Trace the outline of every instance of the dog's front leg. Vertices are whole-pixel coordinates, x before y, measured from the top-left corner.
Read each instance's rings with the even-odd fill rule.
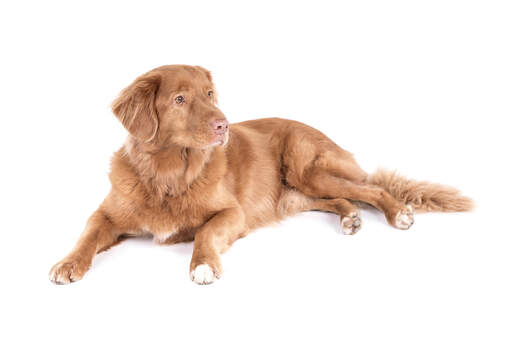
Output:
[[[190,277],[195,283],[202,284],[209,284],[220,277],[222,270],[220,258],[220,254],[226,250],[236,240],[246,235],[248,231],[245,225],[245,217],[242,209],[238,207],[221,210],[197,231],[194,238],[194,249],[190,267]]]
[[[86,228],[80,237],[73,250],[63,259],[52,267],[49,274],[50,280],[57,284],[67,284],[81,279],[85,274],[89,268],[96,253],[110,246],[115,243],[120,235],[113,222],[101,206],[99,209],[92,214],[87,223]]]

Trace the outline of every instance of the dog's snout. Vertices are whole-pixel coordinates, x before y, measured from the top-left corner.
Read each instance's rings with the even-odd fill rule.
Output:
[[[214,132],[216,134],[220,135],[226,133],[227,130],[229,125],[227,120],[225,119],[217,119],[210,122],[210,125]]]

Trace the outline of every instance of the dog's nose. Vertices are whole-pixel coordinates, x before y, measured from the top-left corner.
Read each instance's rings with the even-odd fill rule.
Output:
[[[215,134],[220,135],[225,134],[227,130],[229,125],[227,120],[225,119],[217,119],[210,122],[210,125],[213,130]]]

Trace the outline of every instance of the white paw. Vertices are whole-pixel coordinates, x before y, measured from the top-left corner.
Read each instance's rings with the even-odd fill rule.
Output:
[[[214,273],[210,266],[206,264],[201,264],[197,266],[196,265],[195,269],[191,271],[190,276],[192,281],[198,284],[210,284],[214,282],[217,278]]]
[[[395,220],[395,227],[399,228],[400,229],[409,229],[412,225],[414,222],[413,211],[412,206],[408,205],[407,204],[406,210],[402,210],[397,213]]]
[[[358,211],[355,212],[352,212],[346,216],[341,220],[342,229],[342,233],[347,235],[351,235],[356,233],[361,227],[361,219]]]

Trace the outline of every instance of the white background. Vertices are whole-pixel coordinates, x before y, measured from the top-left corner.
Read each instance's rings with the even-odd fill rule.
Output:
[[[118,3],[21,1],[0,4],[1,63],[0,188],[2,226],[0,311],[2,340],[210,339],[235,340],[303,339],[316,340],[511,340],[512,312],[510,193],[511,189],[510,136],[512,105],[512,13],[509,1],[408,1],[292,2],[264,1],[221,3],[214,1],[199,3],[182,0],[135,5],[128,1]],[[323,131],[345,149],[351,150],[369,173],[379,166],[398,169],[407,176],[455,185],[476,200],[478,207],[474,213],[418,215],[412,229],[405,232],[388,227],[381,213],[363,210],[363,229],[354,236],[340,235],[338,216],[322,213],[305,213],[284,221],[278,226],[261,229],[236,243],[223,257],[224,276],[211,286],[197,286],[188,279],[188,265],[193,245],[158,246],[148,239],[130,240],[98,256],[83,280],[68,286],[55,286],[46,278],[50,267],[71,249],[86,221],[108,191],[109,156],[123,144],[126,133],[108,108],[114,97],[138,75],[160,65],[179,63],[201,65],[211,70],[220,94],[220,107],[231,122],[273,116],[300,120]]]

